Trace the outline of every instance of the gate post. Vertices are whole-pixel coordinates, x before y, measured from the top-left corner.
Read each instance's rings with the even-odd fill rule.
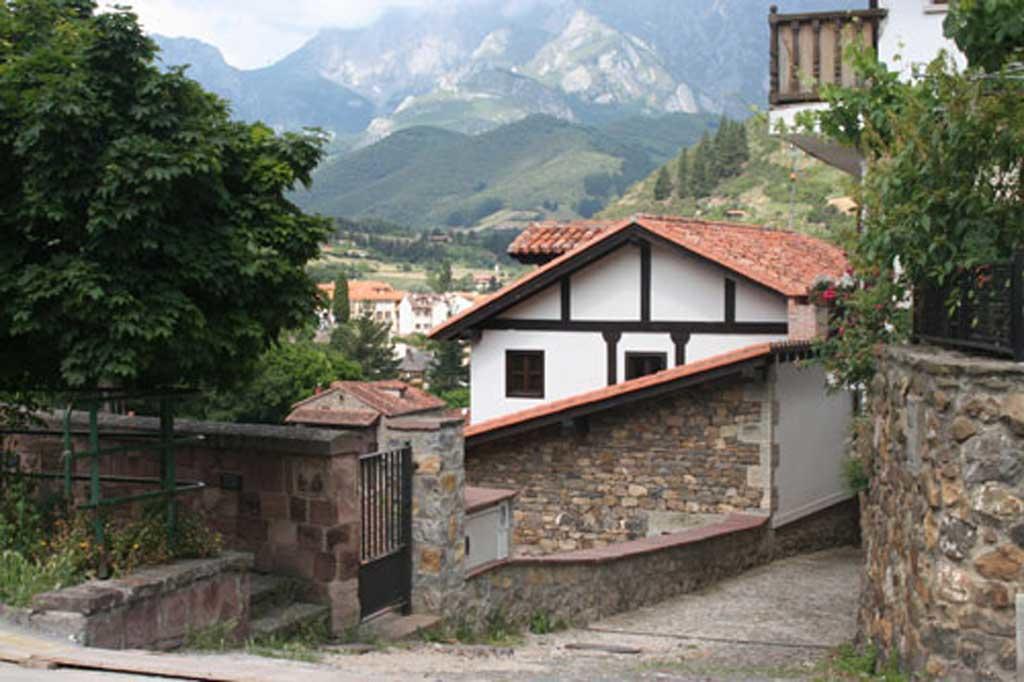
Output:
[[[411,417],[388,420],[383,427],[381,435],[382,445],[387,448],[399,447],[409,443],[416,469],[413,478],[412,519],[412,609],[414,613],[431,613],[444,616],[458,611],[464,587],[465,505],[464,444],[461,418]]]

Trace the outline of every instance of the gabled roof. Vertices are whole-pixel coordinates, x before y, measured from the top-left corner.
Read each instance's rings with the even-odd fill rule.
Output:
[[[388,417],[446,408],[447,404],[442,400],[420,389],[398,380],[383,380],[371,382],[347,381],[332,382],[331,388],[351,395]]]
[[[304,406],[293,410],[285,419],[285,423],[324,426],[334,426],[365,427],[373,425],[380,417],[380,413],[375,410],[354,410],[338,409],[331,407],[322,408],[313,406]]]
[[[576,221],[568,223],[557,221],[545,221],[531,224],[512,241],[507,249],[509,255],[524,263],[542,263],[573,249],[580,244],[591,239],[609,228],[612,223],[608,221]]]
[[[700,384],[724,376],[736,374],[749,365],[763,365],[766,359],[778,358],[784,361],[806,357],[811,354],[810,342],[778,342],[756,344],[689,363],[656,373],[540,405],[470,425],[463,431],[468,444],[477,444],[607,409],[625,403],[649,398],[669,391]]]
[[[801,233],[743,224],[707,221],[696,219],[640,215],[632,219],[606,224],[602,230],[593,229],[598,223],[571,223],[561,227],[543,223],[526,229],[518,248],[550,252],[568,249],[548,262],[435,328],[429,335],[433,338],[447,339],[499,313],[598,258],[629,239],[636,238],[672,246],[712,262],[749,281],[789,297],[805,297],[818,275],[840,278],[848,266],[844,253],[835,245]],[[574,239],[552,236],[556,230],[567,230]]]

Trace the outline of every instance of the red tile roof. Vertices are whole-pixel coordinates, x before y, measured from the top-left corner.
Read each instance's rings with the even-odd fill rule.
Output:
[[[515,497],[518,493],[514,490],[469,486],[465,486],[464,493],[465,509],[466,513],[471,513],[497,504],[505,500]]]
[[[506,251],[513,257],[520,258],[527,256],[556,256],[566,252],[602,233],[612,224],[608,221],[576,221],[569,223],[554,221],[545,221],[532,224],[516,237]]]
[[[348,426],[365,427],[373,424],[380,418],[380,413],[374,410],[353,410],[335,409],[326,407],[321,408],[311,406],[294,409],[285,419],[286,423],[328,426]]]
[[[784,343],[780,344],[760,343],[679,366],[653,374],[576,395],[470,425],[464,432],[466,438],[471,439],[544,418],[554,416],[575,408],[594,406],[612,399],[691,377],[698,377],[713,370],[772,355],[778,351],[794,351],[808,348],[809,344]]]
[[[444,409],[447,405],[444,401],[420,389],[398,380],[385,380],[372,382],[346,381],[332,382],[331,388],[347,393],[389,417],[426,411]]]
[[[521,248],[531,248],[530,231],[536,229],[537,249],[547,249],[553,254],[558,243],[568,250],[435,328],[429,335],[434,337],[461,324],[467,318],[495,305],[528,283],[558,268],[579,254],[620,232],[635,226],[718,264],[725,268],[789,297],[805,296],[818,276],[841,277],[849,265],[841,248],[822,240],[799,233],[743,224],[705,221],[697,219],[640,215],[631,219],[605,224],[604,229],[586,238],[597,223],[587,222],[578,231],[572,222],[558,229],[546,223],[528,229],[520,237],[523,241]],[[550,235],[552,230],[567,230],[585,240],[569,246],[571,240]]]
[[[395,290],[393,286],[385,282],[369,280],[352,280],[348,282],[349,288],[348,296],[350,301],[387,301],[400,302],[405,295],[405,292]]]

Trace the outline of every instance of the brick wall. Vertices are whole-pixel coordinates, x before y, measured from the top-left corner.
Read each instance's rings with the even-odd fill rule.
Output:
[[[771,497],[765,472],[771,465],[771,395],[761,380],[736,378],[701,386],[591,415],[582,430],[556,426],[478,446],[470,445],[466,457],[467,485],[518,489],[515,510],[515,542],[519,553],[532,554],[597,547],[642,537],[659,527],[694,522],[693,515],[769,509]]]
[[[255,557],[255,570],[297,577],[306,587],[306,598],[332,605],[332,625],[338,632],[359,621],[358,581],[360,530],[357,482],[358,454],[372,450],[376,437],[375,431],[343,431],[273,426],[229,424],[181,420],[176,423],[176,436],[203,436],[201,445],[179,448],[176,458],[178,480],[203,481],[208,486],[200,492],[183,494],[182,503],[203,512],[210,525],[223,535],[226,548],[251,552]],[[30,468],[59,472],[61,445],[56,437],[22,437],[14,444]],[[102,474],[155,477],[159,475],[159,457],[153,453],[131,454],[102,458]],[[153,433],[158,429],[155,418],[101,415],[101,431]],[[136,487],[104,483],[104,497],[140,491]],[[101,447],[132,441],[103,438]],[[78,461],[78,473],[87,473],[88,462]],[[84,426],[84,415],[78,415],[74,427]],[[84,497],[86,483],[80,483],[79,494]]]
[[[789,297],[787,305],[789,331],[788,336],[790,340],[808,340],[817,338],[827,333],[827,310],[806,302],[799,302],[795,299]]]
[[[1024,398],[1024,366],[1013,362],[971,357],[937,349],[917,346],[886,349],[870,389],[871,427],[861,440],[861,454],[872,477],[869,489],[861,501],[866,566],[859,621],[863,634],[889,655],[895,654],[908,669],[941,680],[1015,680],[1014,594],[1024,591]]]

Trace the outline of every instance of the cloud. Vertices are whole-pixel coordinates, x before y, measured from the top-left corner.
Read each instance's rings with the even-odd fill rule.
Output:
[[[389,7],[420,7],[431,6],[452,0],[286,0],[144,0],[104,1],[105,6],[128,3],[140,19],[146,31],[174,37],[181,36],[194,37],[214,45],[220,49],[228,63],[240,68],[258,68],[274,62],[298,48],[322,28],[333,27],[351,28],[368,25]]]

